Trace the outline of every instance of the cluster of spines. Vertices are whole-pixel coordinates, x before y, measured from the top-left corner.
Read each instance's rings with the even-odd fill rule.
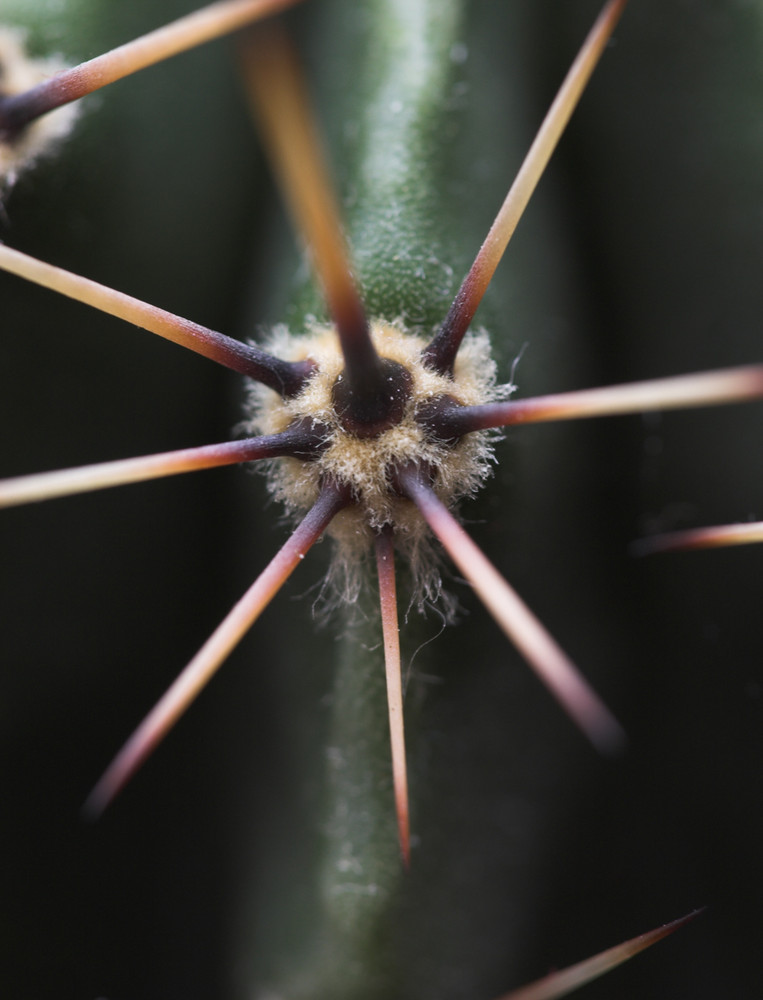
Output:
[[[243,46],[245,75],[294,213],[310,247],[336,329],[345,369],[335,395],[336,410],[347,432],[362,438],[376,436],[395,423],[406,398],[408,373],[376,354],[359,296],[351,279],[330,189],[317,153],[298,78],[287,50],[272,35],[264,46],[253,37]],[[414,460],[391,471],[390,486],[415,506],[499,622],[593,741],[606,749],[620,741],[620,728],[553,640],[469,538],[431,486],[432,469]],[[418,412],[420,423],[433,438],[452,445],[465,435],[518,423],[740,401],[763,396],[763,365],[533,399],[465,405],[445,394]],[[100,811],[197,694],[339,510],[354,502],[351,484],[327,478],[316,501],[289,539],[133,736],[94,790],[88,806]],[[609,0],[566,79],[439,333],[423,351],[421,361],[446,377],[452,374],[461,342],[518,221],[624,7],[626,0]],[[289,362],[0,245],[0,267],[123,318],[258,381],[288,400],[299,395],[315,373],[312,361]],[[295,0],[226,0],[22,94],[0,98],[0,140],[12,142],[38,116],[137,69],[286,6]],[[9,505],[222,464],[288,456],[314,462],[326,445],[325,428],[305,419],[276,434],[80,469],[7,480],[0,488],[0,505]],[[394,572],[394,527],[380,529],[375,540],[388,677],[397,812],[402,854],[409,861],[409,827]],[[533,988],[514,997],[561,996],[559,979],[547,992]],[[715,544],[721,536],[717,534],[691,540]],[[744,534],[759,539],[753,528]]]

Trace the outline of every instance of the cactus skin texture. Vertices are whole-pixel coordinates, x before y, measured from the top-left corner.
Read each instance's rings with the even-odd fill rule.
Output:
[[[399,866],[391,796],[381,660],[372,595],[360,625],[339,616],[315,630],[309,617],[330,545],[294,579],[139,779],[96,826],[82,825],[76,812],[103,763],[274,551],[277,516],[259,480],[232,469],[7,511],[0,518],[4,874],[0,980],[12,996],[391,998],[489,998],[705,902],[711,911],[681,936],[587,989],[587,997],[759,997],[758,937],[763,815],[758,777],[761,743],[760,549],[630,559],[626,544],[646,530],[760,516],[763,410],[754,406],[510,431],[486,495],[462,508],[472,533],[618,711],[631,738],[625,757],[599,760],[522,665],[466,588],[450,580],[465,612],[443,635],[435,615],[403,625],[404,658],[418,649],[406,703],[415,848],[409,875]],[[524,395],[760,360],[763,152],[761,43],[763,4],[633,0],[476,317],[492,336],[504,373],[527,342],[515,377]],[[443,315],[598,4],[314,1],[289,17],[302,46],[368,309],[430,329]],[[18,182],[0,224],[12,245],[224,331],[249,336],[260,325],[321,311],[279,209],[239,92],[230,46],[220,42],[120,83],[89,100],[66,150]],[[239,378],[103,317],[1,275],[0,427],[5,475],[221,440],[241,416]],[[196,3],[0,0],[0,21],[33,26],[32,43],[75,61],[191,10]]]

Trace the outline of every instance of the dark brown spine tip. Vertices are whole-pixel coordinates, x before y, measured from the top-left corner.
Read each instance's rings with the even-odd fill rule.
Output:
[[[338,420],[346,432],[360,438],[376,437],[402,421],[411,392],[412,382],[410,372],[400,364],[387,358],[378,361],[378,383],[365,388],[361,392],[345,371],[338,377],[332,388],[332,399]]]
[[[303,461],[315,461],[327,447],[330,439],[330,431],[326,426],[307,418],[303,418],[292,423],[285,431],[273,436],[273,456],[287,456],[297,458]]]
[[[457,294],[439,331],[423,351],[421,357],[423,363],[441,375],[452,377],[457,354],[472,318],[476,307],[472,309],[469,283],[469,275]]]
[[[301,392],[316,369],[315,363],[309,360],[293,362],[276,357],[253,345],[247,345],[228,338],[226,357],[215,358],[223,364],[271,388],[284,398],[292,398]]]
[[[331,477],[327,477],[321,481],[319,496],[314,505],[305,517],[302,523],[308,528],[315,524],[317,525],[315,536],[316,541],[327,525],[339,511],[353,503],[353,492],[351,484],[346,482],[341,482]]]
[[[7,96],[0,95],[0,143],[11,144],[15,139],[17,135],[17,131],[14,126],[12,117],[9,113]]]
[[[23,130],[37,115],[29,114],[24,102],[19,100],[27,95],[23,95],[0,95],[0,142],[9,145],[13,144],[19,137]]]
[[[43,115],[78,98],[82,95],[73,88],[77,79],[75,70],[70,70],[42,82],[22,93],[0,96],[0,141],[13,143],[28,125]]]
[[[459,403],[452,396],[442,395],[420,406],[416,413],[416,420],[425,430],[430,437],[444,443],[455,443],[465,434],[478,429],[470,417],[470,408]]]
[[[259,352],[256,365],[246,374],[273,389],[285,398],[291,398],[300,394],[318,366],[312,361],[290,362]]]
[[[283,457],[293,457],[307,462],[316,460],[329,444],[330,436],[329,429],[307,417],[294,422],[282,432],[272,435],[244,439],[240,441],[228,442],[220,448],[220,454],[231,455],[231,462],[251,462],[265,459]]]
[[[329,301],[329,306],[334,320],[345,365],[342,378],[355,399],[365,398],[369,400],[383,397],[387,389],[388,370],[386,364],[379,356],[372,340],[368,323],[359,298],[351,299],[348,291],[347,300],[341,303],[341,308]],[[354,286],[351,291],[355,294]]]
[[[423,494],[432,493],[432,486],[435,476],[435,470],[427,463],[411,461],[406,464],[390,470],[390,486],[398,495],[414,502]]]

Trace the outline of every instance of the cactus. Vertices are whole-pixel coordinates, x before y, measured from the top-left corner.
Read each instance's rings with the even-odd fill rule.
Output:
[[[295,579],[134,787],[93,827],[78,825],[76,810],[99,766],[272,554],[274,510],[264,510],[262,484],[233,470],[3,513],[4,636],[6,735],[15,762],[8,775],[10,855],[19,858],[4,941],[14,992],[61,996],[73,971],[76,995],[217,995],[487,997],[706,901],[715,906],[690,943],[617,974],[620,996],[745,995],[755,953],[747,923],[761,813],[750,782],[759,722],[754,552],[630,561],[625,548],[650,516],[662,527],[741,516],[754,502],[757,468],[750,460],[759,406],[648,420],[510,431],[492,491],[464,510],[476,537],[620,710],[632,741],[617,763],[597,758],[530,678],[465,588],[451,580],[464,620],[443,635],[437,618],[412,616],[404,656],[415,655],[407,704],[415,848],[410,875],[398,866],[385,734],[368,720],[383,711],[383,669],[374,625],[333,620],[314,635],[307,619],[328,555]],[[753,209],[759,193],[757,6],[674,10],[634,3],[479,313],[507,367],[528,342],[515,377],[526,394],[754,361],[761,230]],[[296,13],[369,308],[430,325],[442,317],[589,17],[554,5],[437,4],[429,26],[394,23],[394,5],[318,3]],[[248,336],[254,325],[319,309],[279,220],[225,45],[219,43],[113,87],[86,107],[67,148],[22,179],[6,201],[7,242],[200,321]],[[117,324],[9,279],[3,281],[4,461],[12,474],[218,440],[238,418],[238,380]],[[2,0],[0,19],[35,22],[34,44],[72,59],[89,56],[191,6],[81,3],[35,8]],[[417,165],[411,203],[392,228],[365,169],[412,95],[422,39],[430,73],[407,149]],[[327,880],[345,830],[339,786],[357,791],[350,810],[367,839],[366,908]]]

